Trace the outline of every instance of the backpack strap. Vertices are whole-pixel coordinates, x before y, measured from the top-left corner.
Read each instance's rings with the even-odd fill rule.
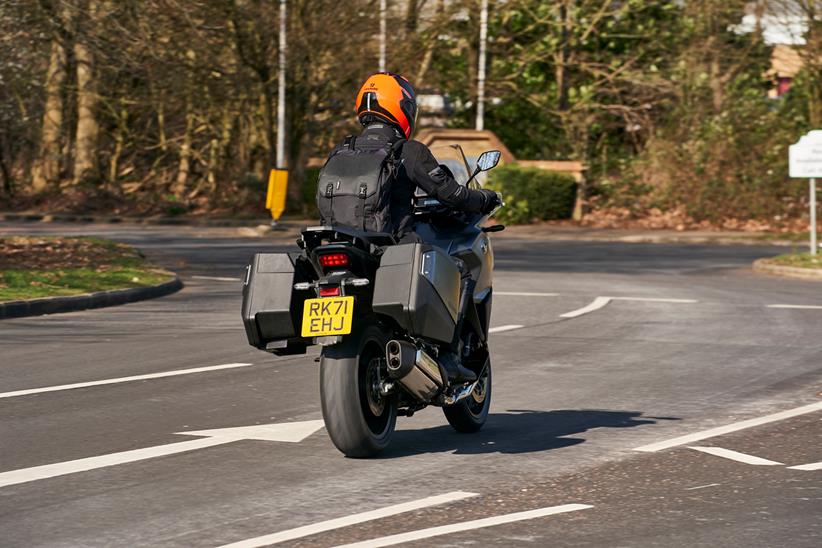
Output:
[[[366,231],[365,203],[367,198],[368,190],[367,182],[361,182],[358,191],[358,196],[360,200],[360,206],[362,222],[362,230]]]
[[[398,167],[401,162],[400,159],[402,148],[407,139],[400,139],[388,145],[387,152],[386,163],[392,176],[396,176],[398,171]]]

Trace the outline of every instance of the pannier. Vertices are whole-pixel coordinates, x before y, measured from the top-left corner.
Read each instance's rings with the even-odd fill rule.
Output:
[[[299,253],[259,253],[254,255],[252,262],[248,265],[243,290],[242,317],[249,344],[261,350],[272,352],[278,355],[303,354],[313,341],[299,336],[303,310],[303,301],[301,297],[292,298],[294,283],[311,281],[316,277],[311,266]]]
[[[460,272],[453,260],[440,249],[424,244],[414,243],[388,247],[382,256],[375,283],[372,308],[375,312],[393,318],[399,326],[413,335],[447,343],[453,339],[459,308],[460,282]]]

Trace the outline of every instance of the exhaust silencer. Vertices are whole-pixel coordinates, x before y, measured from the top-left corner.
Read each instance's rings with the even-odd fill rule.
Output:
[[[396,340],[387,342],[386,353],[388,372],[390,376],[401,384],[414,396],[420,400],[426,402],[431,401],[440,390],[444,384],[438,363],[425,352],[409,342]]]

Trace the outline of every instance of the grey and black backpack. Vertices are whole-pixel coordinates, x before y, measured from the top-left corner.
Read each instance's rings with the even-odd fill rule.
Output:
[[[392,221],[390,208],[392,187],[397,177],[397,170],[399,166],[399,155],[404,139],[394,143],[364,144],[358,147],[354,137],[348,136],[343,144],[328,160],[320,172],[317,191],[317,204],[323,225],[341,225],[362,230],[384,232],[393,232],[394,228]]]

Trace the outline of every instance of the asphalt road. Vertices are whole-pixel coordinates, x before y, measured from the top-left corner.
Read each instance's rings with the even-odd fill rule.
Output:
[[[455,434],[435,407],[399,421],[393,445],[376,460],[343,459],[316,422],[320,417],[316,349],[306,356],[278,358],[248,347],[240,320],[240,272],[254,251],[290,248],[285,238],[241,238],[228,229],[0,223],[0,234],[41,232],[99,234],[135,244],[156,261],[180,272],[187,287],[173,296],[113,308],[0,322],[0,546],[218,546],[312,525],[317,527],[287,534],[290,545],[329,546],[365,541],[368,546],[387,545],[378,538],[410,532],[393,540],[416,546],[821,546],[822,537],[822,284],[753,274],[752,260],[784,251],[776,247],[596,243],[494,238],[497,259],[493,327],[507,327],[491,336],[494,382],[492,412],[485,428],[476,435]],[[292,441],[282,441],[279,426],[190,436],[178,433],[298,422]],[[89,382],[86,387],[19,392]],[[145,375],[149,377],[101,384],[96,381]],[[416,510],[392,506],[423,500]],[[196,367],[199,372],[156,376]],[[681,443],[659,443],[692,434]],[[430,507],[427,498],[447,494]]]

